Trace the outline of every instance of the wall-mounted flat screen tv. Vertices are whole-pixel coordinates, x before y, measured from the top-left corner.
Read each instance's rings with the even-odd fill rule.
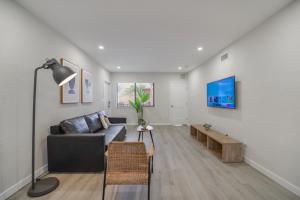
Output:
[[[210,107],[217,107],[222,108],[235,109],[236,108],[235,85],[235,76],[233,76],[220,80],[208,83],[207,86],[207,106]]]

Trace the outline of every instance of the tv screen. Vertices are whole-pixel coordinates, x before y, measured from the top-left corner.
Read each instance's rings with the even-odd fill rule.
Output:
[[[227,78],[209,83],[207,85],[207,106],[210,107],[216,107],[232,109],[236,108],[235,99],[235,76],[232,76]]]

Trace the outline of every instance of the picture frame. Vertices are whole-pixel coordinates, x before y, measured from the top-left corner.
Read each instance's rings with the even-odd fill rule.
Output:
[[[92,103],[93,101],[93,78],[91,73],[83,69],[81,69],[81,102],[84,103]]]
[[[61,104],[70,104],[79,103],[80,101],[80,84],[81,86],[80,77],[80,67],[72,62],[63,58],[60,59],[61,65],[66,66],[70,68],[75,72],[78,74],[71,80],[67,83],[60,87],[60,100]]]

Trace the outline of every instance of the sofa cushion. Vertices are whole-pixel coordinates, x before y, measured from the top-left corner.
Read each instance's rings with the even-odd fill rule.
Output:
[[[100,133],[104,133],[105,135],[105,141],[106,145],[113,141],[120,141],[124,139],[126,132],[125,126],[123,125],[112,125],[111,127],[110,125],[108,129],[104,129],[98,132]]]
[[[102,129],[103,129],[103,128],[98,115],[97,113],[93,113],[93,114],[86,115],[85,118],[86,121],[89,128],[90,132],[94,133]]]
[[[82,116],[83,117],[78,117],[70,119],[65,120],[60,123],[62,124],[60,124],[62,128],[65,133],[89,133],[90,131],[88,126],[84,117]]]

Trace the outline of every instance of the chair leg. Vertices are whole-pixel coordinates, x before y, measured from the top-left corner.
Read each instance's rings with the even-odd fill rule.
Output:
[[[152,167],[151,168],[153,174],[154,171],[154,157],[152,155],[151,162]]]
[[[150,191],[151,185],[151,173],[150,164],[150,160],[148,166],[149,166],[148,171],[148,200],[150,200],[150,195],[151,189]]]
[[[152,131],[150,131],[150,134],[153,146],[155,149],[155,146],[153,138]]]
[[[105,183],[103,183],[103,187],[102,200],[106,199],[105,198]]]
[[[106,184],[106,170],[107,166],[106,163],[106,159],[105,157],[104,163],[105,167],[104,172],[104,178],[103,185],[102,200],[106,199],[105,198],[105,194]]]
[[[150,200],[150,182],[148,185],[148,200]]]

